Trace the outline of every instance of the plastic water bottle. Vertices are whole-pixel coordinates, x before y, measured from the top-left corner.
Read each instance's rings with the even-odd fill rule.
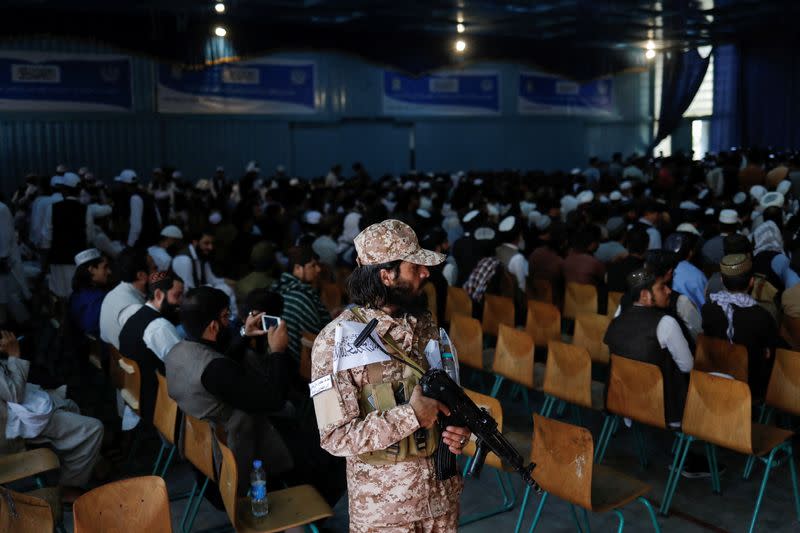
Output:
[[[257,518],[265,516],[269,513],[269,507],[266,488],[266,477],[261,460],[253,460],[253,470],[251,473],[251,485],[250,494],[252,515]]]
[[[459,383],[460,382],[454,358],[449,345],[444,343],[443,347],[442,360],[442,364],[443,368],[447,374],[454,382]]]

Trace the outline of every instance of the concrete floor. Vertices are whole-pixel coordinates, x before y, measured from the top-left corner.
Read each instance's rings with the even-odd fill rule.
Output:
[[[747,531],[764,470],[763,465],[758,465],[749,481],[741,480],[745,457],[720,449],[718,453],[718,461],[728,467],[722,478],[722,495],[712,494],[710,479],[681,479],[676,492],[669,517],[657,517],[662,530],[670,532],[698,532],[702,531],[731,532]],[[656,508],[662,497],[670,463],[669,449],[673,438],[668,433],[648,428],[644,430],[650,461],[649,467],[643,470],[639,464],[633,444],[632,431],[622,426],[609,446],[605,463],[650,484],[651,488],[648,498]],[[758,530],[776,532],[800,531],[794,512],[788,466],[784,464],[772,471],[758,520]],[[466,516],[499,506],[502,501],[494,470],[486,468],[479,480],[467,479],[462,497],[461,515]],[[522,480],[513,474],[511,479],[517,495],[515,507],[511,511],[461,527],[464,532],[510,532],[514,530],[522,499]],[[545,507],[538,531],[574,531],[575,527],[567,504],[551,496]],[[531,421],[520,402],[512,402],[501,393],[505,415],[506,431],[531,434]],[[652,531],[652,526],[644,505],[634,501],[623,509],[626,531]],[[172,495],[191,490],[193,478],[187,463],[178,463],[171,468],[167,476],[167,484]],[[193,531],[200,531],[228,524],[227,516],[204,500]],[[335,508],[336,516],[323,525],[329,532],[347,532],[347,505],[344,497]],[[615,531],[618,523],[616,515],[608,513],[600,515],[589,515],[591,528],[597,531]],[[583,422],[597,437],[603,420],[601,413],[583,411]],[[144,472],[155,454],[155,441],[142,448],[138,468]],[[176,532],[187,501],[183,499],[171,503],[172,521]],[[532,493],[523,524],[524,532],[530,526],[539,497]],[[538,410],[542,400],[541,394],[532,394],[530,407]],[[65,527],[72,532],[72,515],[65,513]],[[702,445],[695,445],[698,453],[702,452]]]

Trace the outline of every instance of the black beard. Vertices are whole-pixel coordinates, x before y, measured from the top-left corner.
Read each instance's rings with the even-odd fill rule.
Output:
[[[413,316],[420,316],[427,311],[426,299],[424,294],[421,290],[418,294],[414,294],[409,286],[399,281],[395,286],[387,288],[387,306],[397,309],[394,314],[398,315],[409,314]]]
[[[166,301],[162,301],[160,313],[164,319],[177,326],[180,322],[180,318],[179,313],[180,309],[178,305],[172,304]]]

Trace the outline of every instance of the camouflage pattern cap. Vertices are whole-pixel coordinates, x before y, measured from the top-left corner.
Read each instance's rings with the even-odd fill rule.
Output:
[[[400,260],[424,266],[433,266],[442,263],[445,259],[445,255],[440,253],[424,249],[420,247],[417,236],[410,226],[398,220],[390,219],[372,225],[363,230],[354,240],[359,265],[375,265]]]

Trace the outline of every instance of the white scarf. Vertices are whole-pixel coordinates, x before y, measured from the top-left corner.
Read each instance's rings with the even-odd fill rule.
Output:
[[[728,325],[727,330],[728,341],[733,344],[734,330],[733,323],[734,305],[741,308],[748,308],[757,305],[756,300],[748,294],[738,292],[734,293],[724,290],[710,295],[710,300],[721,307],[726,316]]]

